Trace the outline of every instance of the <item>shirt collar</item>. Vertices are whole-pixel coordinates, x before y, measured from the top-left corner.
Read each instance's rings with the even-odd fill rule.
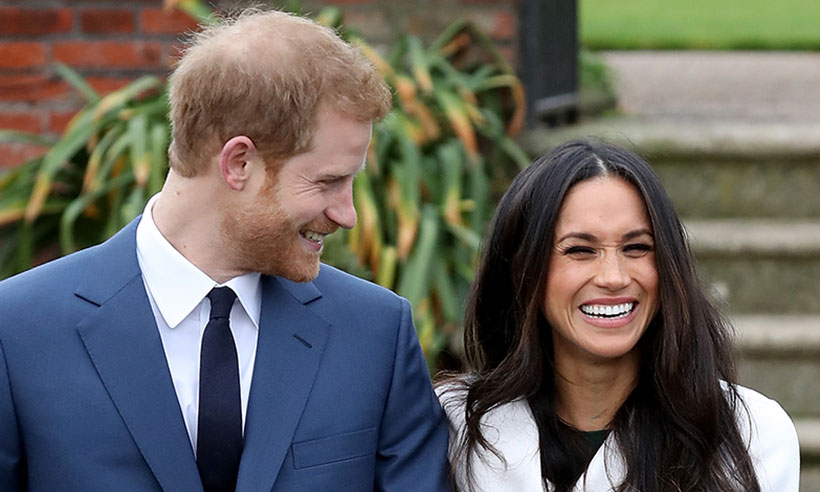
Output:
[[[159,192],[151,198],[145,208],[137,229],[136,242],[138,261],[145,282],[163,319],[170,328],[174,328],[195,309],[217,283],[177,251],[159,231],[152,217],[153,206],[159,196]],[[261,286],[259,273],[250,273],[230,279],[222,285],[231,287],[235,292],[242,306],[257,329],[261,310]]]

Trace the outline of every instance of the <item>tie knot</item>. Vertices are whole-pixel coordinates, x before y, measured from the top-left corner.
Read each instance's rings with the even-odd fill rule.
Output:
[[[207,296],[211,302],[210,319],[221,318],[229,318],[230,313],[233,303],[236,298],[235,292],[230,287],[216,287],[211,290]]]

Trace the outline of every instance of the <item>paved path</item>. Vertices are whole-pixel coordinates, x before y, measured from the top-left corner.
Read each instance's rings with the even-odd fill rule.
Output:
[[[820,53],[794,52],[747,52],[635,51],[631,52],[606,52],[602,54],[613,72],[621,110],[627,114],[655,118],[683,120],[719,119],[750,122],[787,123],[791,122],[820,123]]]

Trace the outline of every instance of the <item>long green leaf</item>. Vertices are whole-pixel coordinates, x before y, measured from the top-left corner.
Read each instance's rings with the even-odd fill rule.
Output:
[[[88,102],[93,103],[98,102],[100,98],[98,93],[87,83],[79,73],[67,66],[61,63],[55,63],[54,67],[56,72],[67,82],[85,97]]]
[[[460,313],[462,309],[462,302],[458,297],[453,282],[452,275],[449,271],[442,255],[435,257],[435,262],[432,271],[435,293],[436,293],[445,319],[449,322],[457,322],[460,318]]]
[[[17,268],[21,271],[31,266],[33,262],[34,252],[34,247],[33,232],[34,224],[27,222],[22,222],[17,230],[18,231],[17,248],[15,260]]]
[[[397,263],[397,249],[392,246],[385,246],[382,251],[380,265],[376,280],[378,284],[389,289],[393,289],[395,282],[395,278]]]
[[[483,159],[479,159],[477,163],[469,171],[469,195],[473,205],[471,213],[470,226],[471,230],[479,236],[482,232],[483,227],[489,217],[492,207],[490,203],[490,182]]]
[[[474,252],[477,253],[479,249],[481,238],[480,232],[463,226],[451,224],[447,224],[447,230],[464,245]]]
[[[26,222],[33,222],[39,214],[41,208],[51,191],[54,179],[60,167],[66,164],[74,154],[84,147],[87,141],[96,130],[96,125],[90,124],[76,127],[55,144],[43,157],[43,161],[38,171],[26,212]]]
[[[55,141],[53,138],[37,134],[12,130],[0,130],[0,143],[17,143],[30,144],[44,146],[49,146],[53,145]]]
[[[423,298],[428,295],[431,281],[430,271],[438,240],[440,225],[438,213],[435,207],[428,204],[423,211],[418,242],[415,249],[404,270],[399,288],[399,294],[405,297],[415,306],[419,304]]]
[[[5,278],[17,273],[22,270],[17,268],[16,259],[18,242],[17,237],[17,230],[1,230],[3,239],[0,243],[0,278]]]
[[[60,242],[62,251],[66,254],[77,250],[74,237],[74,224],[82,212],[95,201],[105,194],[112,190],[126,185],[132,181],[133,177],[129,172],[121,175],[106,182],[102,187],[78,197],[68,205],[62,215],[60,223]]]
[[[448,25],[445,29],[434,41],[431,45],[431,49],[437,51],[450,42],[458,34],[470,26],[470,22],[465,19],[460,19]]]
[[[121,124],[110,127],[93,149],[89,157],[86,167],[83,179],[83,192],[87,191],[91,191],[101,186],[104,177],[99,175],[102,163],[106,154],[111,147],[122,135],[125,127]]]
[[[162,81],[158,78],[154,76],[145,76],[138,79],[126,86],[103,97],[94,108],[93,117],[96,121],[102,119],[107,115],[115,113],[144,93],[144,92],[162,88]]]
[[[423,48],[420,39],[410,35],[407,39],[408,56],[410,61],[412,74],[418,86],[422,92],[428,94],[432,93],[433,87],[433,81],[429,66],[428,55]]]
[[[169,138],[168,133],[168,126],[163,122],[157,122],[153,124],[150,132],[151,152],[151,170],[148,185],[148,195],[150,196],[160,191],[162,187],[168,170],[167,153],[168,142]]]
[[[213,9],[209,4],[201,2],[197,0],[181,0],[176,3],[176,7],[182,10],[195,19],[199,24],[208,25],[215,23],[218,19],[215,14]]]
[[[119,210],[120,214],[120,224],[127,224],[141,213],[145,207],[147,200],[144,188],[140,187],[134,187],[131,191]]]
[[[136,183],[140,187],[145,187],[147,183],[151,170],[150,160],[151,158],[148,152],[148,119],[145,114],[141,114],[136,115],[128,121],[128,131],[130,138],[130,160]]]
[[[342,11],[337,7],[328,6],[321,9],[315,19],[317,23],[333,29],[337,29],[341,27],[343,23]]]

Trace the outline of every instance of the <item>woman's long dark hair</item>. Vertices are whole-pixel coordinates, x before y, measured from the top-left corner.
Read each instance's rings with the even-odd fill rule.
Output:
[[[730,328],[700,288],[685,232],[672,202],[648,164],[634,153],[605,143],[576,141],[557,146],[517,176],[497,207],[465,309],[465,345],[469,376],[448,379],[466,386],[466,424],[463,440],[457,444],[471,477],[472,455],[483,449],[496,452],[481,432],[481,417],[499,405],[519,399],[527,399],[538,427],[542,477],[554,484],[557,492],[571,489],[575,478],[572,473],[573,448],[561,431],[557,414],[551,329],[542,312],[547,273],[556,222],[565,195],[576,183],[600,176],[618,177],[634,185],[644,200],[652,226],[659,283],[659,310],[639,342],[642,354],[637,384],[609,425],[626,465],[625,481],[615,489],[620,492],[760,491],[748,451],[736,422],[736,412],[742,404],[734,388],[735,370]]]

